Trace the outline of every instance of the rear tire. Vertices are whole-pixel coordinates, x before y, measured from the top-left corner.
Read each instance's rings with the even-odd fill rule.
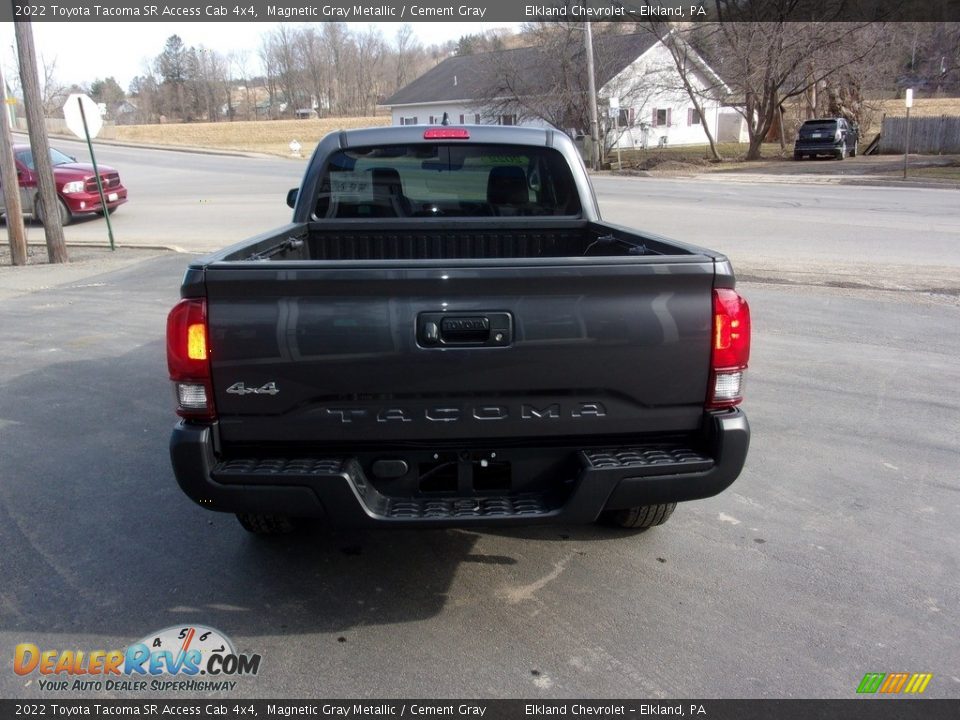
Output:
[[[252,533],[261,536],[277,536],[290,534],[297,530],[298,525],[295,519],[284,515],[241,513],[237,513],[236,517],[243,528]]]
[[[836,152],[836,158],[841,161],[847,158],[847,148],[845,144]]]
[[[858,145],[859,144],[855,143],[852,148],[850,153],[850,157],[853,158],[857,157],[858,153]]]
[[[645,529],[664,524],[672,515],[676,507],[676,503],[641,506],[618,510],[604,511],[601,516],[601,520],[606,524],[628,529]]]

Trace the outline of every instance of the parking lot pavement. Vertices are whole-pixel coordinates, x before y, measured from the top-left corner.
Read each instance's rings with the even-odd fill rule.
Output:
[[[241,680],[233,697],[402,696],[562,697],[793,696],[850,697],[867,670],[934,672],[927,697],[960,697],[957,644],[960,483],[956,470],[960,375],[960,308],[913,302],[905,292],[893,302],[843,290],[742,285],[754,311],[755,336],[746,407],[755,433],[747,469],[730,489],[716,498],[681,506],[667,526],[637,535],[586,527],[557,527],[510,531],[330,532],[320,529],[272,543],[251,538],[231,517],[198,509],[181,494],[171,474],[165,446],[174,419],[163,348],[164,316],[175,299],[186,257],[166,255],[88,279],[21,295],[0,304],[0,453],[0,649],[0,696],[49,699],[34,680],[13,674],[10,648],[23,641],[56,648],[99,649],[122,647],[164,627],[199,622],[221,629],[244,651],[263,654],[261,674]]]
[[[112,252],[104,247],[94,247],[79,245],[70,245],[68,249],[69,263],[48,265],[46,247],[31,245],[28,250],[28,265],[17,267],[11,266],[9,252],[4,248],[0,249],[0,301],[29,293],[74,283],[83,283],[86,279],[142,262],[150,258],[168,253],[164,250],[126,247],[121,247]]]

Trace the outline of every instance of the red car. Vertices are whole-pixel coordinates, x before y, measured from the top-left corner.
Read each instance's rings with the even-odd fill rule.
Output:
[[[59,197],[58,208],[62,224],[68,225],[75,215],[87,213],[104,213],[98,192],[95,173],[91,164],[78,162],[73,158],[51,147],[50,151],[56,188]],[[44,213],[41,203],[31,147],[27,145],[13,145],[18,176],[23,214],[35,217],[42,222]],[[120,205],[127,201],[127,190],[122,184],[118,172],[113,168],[98,164],[107,210],[111,213]],[[4,207],[3,196],[0,192],[0,208]]]

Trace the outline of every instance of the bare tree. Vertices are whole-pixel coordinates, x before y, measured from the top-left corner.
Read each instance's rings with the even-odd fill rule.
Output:
[[[62,117],[62,107],[69,93],[70,89],[59,82],[56,77],[57,57],[49,61],[41,55],[41,68],[42,72],[41,85],[41,103],[45,117]]]
[[[248,50],[235,50],[228,54],[227,61],[230,71],[230,78],[239,82],[243,93],[243,100],[235,106],[235,113],[245,120],[249,120],[255,116],[255,97],[251,90],[251,83],[249,67],[250,63],[250,54]]]
[[[208,121],[216,121],[226,114],[227,118],[232,116],[231,108],[229,68],[225,58],[218,53],[201,45],[195,49],[191,48],[193,60],[189,82],[195,98],[194,105],[198,113]]]
[[[160,80],[155,71],[156,62],[144,61],[141,67],[141,75],[134,77],[128,88],[128,94],[134,102],[137,109],[136,117],[138,123],[152,123],[159,122],[163,104]]]
[[[404,87],[413,77],[414,58],[421,52],[422,48],[416,41],[413,28],[410,24],[406,23],[400,27],[395,36],[395,80],[393,88],[395,90]]]
[[[697,43],[730,87],[736,108],[744,116],[749,138],[747,160],[760,159],[762,145],[775,122],[779,121],[781,108],[786,101],[799,96],[855,63],[870,56],[877,45],[865,31],[874,24],[867,22],[800,22],[794,17],[810,10],[794,0],[715,0],[719,22],[697,24]],[[754,18],[777,18],[760,22]]]
[[[267,89],[273,106],[281,96],[287,103],[290,111],[309,106],[324,114],[334,115],[353,114],[373,114],[377,104],[403,84],[413,79],[429,62],[430,50],[422,47],[416,40],[411,26],[405,25],[398,31],[394,46],[386,42],[378,27],[371,27],[362,32],[351,32],[345,23],[330,22],[314,25],[294,26],[282,25],[261,38],[260,56],[266,72]]]
[[[350,34],[345,23],[339,22],[323,23],[322,33],[329,64],[338,71],[334,72],[330,88],[330,104],[331,112],[338,115],[344,113],[343,98],[343,84],[339,70],[346,61],[351,41]]]
[[[900,54],[901,66],[900,84],[921,88],[931,95],[952,94],[960,93],[960,23],[956,22],[938,23],[900,23],[901,44],[905,46]]]
[[[383,67],[386,51],[386,46],[379,30],[374,26],[355,36],[355,63],[353,69],[353,78],[355,89],[355,100],[353,109],[356,114],[373,115],[378,101],[383,95],[381,83],[378,77]]]
[[[271,118],[275,117],[275,108],[278,104],[278,98],[279,92],[276,73],[273,69],[272,62],[272,43],[269,36],[262,36],[258,53],[262,65],[265,69],[265,82],[267,93],[267,117]]]
[[[716,146],[716,141],[705,111],[707,103],[712,102],[718,103],[728,92],[727,87],[699,55],[693,47],[688,37],[694,27],[689,24],[675,24],[659,21],[652,21],[639,24],[642,28],[651,33],[660,41],[669,53],[676,75],[665,72],[661,74],[662,78],[661,85],[664,89],[678,89],[687,95],[701,121],[702,128],[706,136],[712,160],[718,163],[721,159]]]
[[[589,107],[589,84],[586,71],[583,25],[578,23],[536,23],[525,26],[525,39],[530,46],[478,55],[476,71],[482,78],[481,84],[485,89],[480,100],[484,109],[499,115],[516,115],[517,121],[539,119],[559,129],[577,134],[587,132],[590,126]],[[618,35],[608,26],[604,32],[595,34],[595,66],[602,90],[606,86],[606,94],[616,94],[627,113],[627,123],[614,123],[613,134],[606,138],[607,145],[616,142],[617,127],[630,127],[629,108],[637,112],[646,107],[654,88],[653,76],[621,72],[636,56],[625,60],[631,45],[639,47],[638,36]]]
[[[516,115],[518,120],[539,119],[557,128],[585,133],[590,126],[587,97],[588,89],[583,52],[583,29],[578,23],[556,24],[543,22],[525,25],[524,34],[532,46],[527,48],[497,51],[479,56],[476,70],[482,79],[483,93],[479,99],[484,107],[497,115]],[[462,39],[457,54],[472,54],[473,50]],[[541,72],[531,72],[534,67]]]
[[[274,86],[286,105],[285,110],[287,114],[293,115],[304,96],[302,88],[302,60],[297,47],[297,33],[294,27],[286,23],[281,23],[263,38],[261,53],[264,66],[267,70],[268,79],[272,78]],[[275,89],[271,93],[271,106],[276,100],[277,93]]]

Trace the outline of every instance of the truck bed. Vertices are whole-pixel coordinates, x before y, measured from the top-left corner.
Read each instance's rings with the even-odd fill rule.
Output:
[[[281,233],[273,232],[229,249],[209,259],[220,262],[238,262],[254,260],[270,260],[275,262],[306,261],[508,259],[663,256],[687,257],[703,254],[702,250],[651,235],[641,235],[621,227],[605,223],[574,220],[548,221],[534,218],[524,222],[494,223],[478,221],[440,222],[431,221],[409,222],[322,222],[287,226]]]

